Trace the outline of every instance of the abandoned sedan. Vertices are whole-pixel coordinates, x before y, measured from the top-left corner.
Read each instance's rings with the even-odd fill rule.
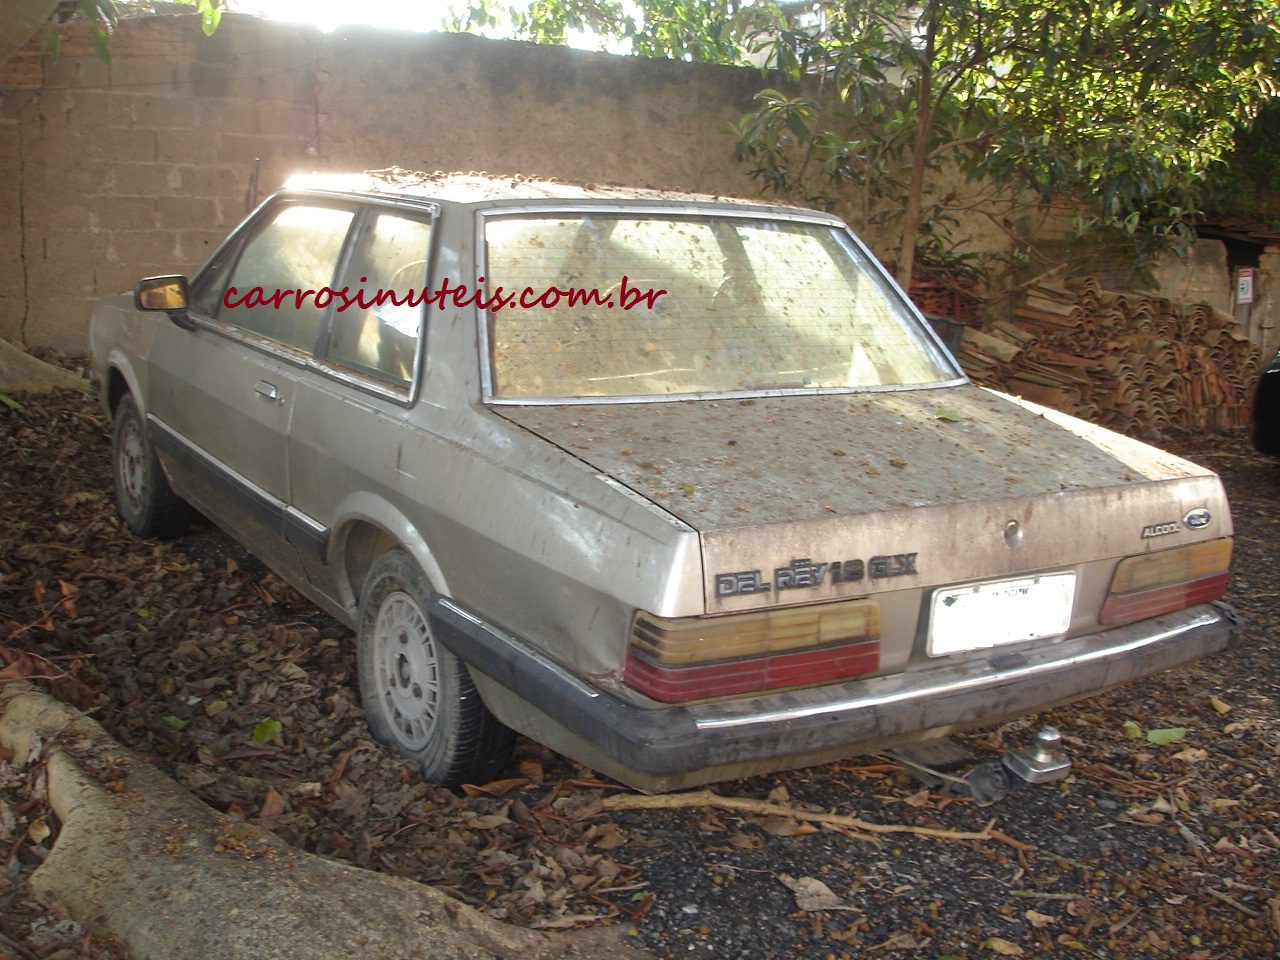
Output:
[[[1230,513],[1217,477],[1191,463],[1081,421],[973,385],[859,241],[833,216],[794,208],[651,191],[399,172],[297,181],[255,210],[193,278],[153,277],[95,309],[90,334],[95,376],[114,425],[113,466],[118,511],[138,536],[178,534],[189,503],[214,519],[300,590],[358,632],[359,683],[371,730],[440,783],[478,782],[501,771],[517,731],[640,789],[658,790],[802,765],[922,740],[1064,702],[1226,648],[1234,618],[1222,603],[1232,546]]]

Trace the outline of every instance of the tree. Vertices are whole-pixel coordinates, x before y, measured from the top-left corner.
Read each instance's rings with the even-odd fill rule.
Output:
[[[640,17],[617,16],[602,4],[587,12],[583,0],[538,0],[543,23],[569,15],[603,35],[628,39],[634,52],[732,64],[762,57],[769,83],[736,129],[738,157],[750,163],[766,188],[812,204],[828,206],[857,193],[864,204],[864,222],[883,222],[899,234],[895,268],[900,281],[909,284],[919,250],[934,258],[954,253],[950,228],[959,203],[986,213],[998,229],[1009,231],[1023,256],[1034,252],[1002,213],[1035,198],[1045,203],[1063,199],[1079,204],[1077,228],[1092,237],[1115,235],[1141,250],[1166,245],[1188,235],[1205,175],[1230,152],[1233,136],[1275,92],[1280,41],[1275,0],[814,0],[808,3],[778,3],[773,0],[640,0]],[[973,189],[960,196],[955,174],[962,175]]]
[[[602,42],[625,41],[634,53],[643,56],[746,65],[748,61],[736,29],[744,4],[739,0],[643,0],[638,19],[618,0],[535,0],[527,5],[503,5],[501,0],[467,0],[461,9],[454,7],[447,28],[456,32],[491,33],[542,43],[566,43],[571,30],[594,34]]]
[[[144,12],[157,5],[145,0],[19,0],[12,0],[0,6],[0,33],[5,39],[0,45],[0,66],[5,63],[42,28],[52,23],[56,28],[46,34],[45,51],[56,58],[61,44],[61,34],[57,27],[78,16],[89,23],[91,39],[101,59],[110,62],[109,34],[122,12]],[[206,35],[213,35],[220,21],[223,0],[172,0],[173,4],[193,6],[201,16],[202,28]]]
[[[942,241],[954,192],[929,186],[949,166],[975,181],[1001,188],[1010,203],[1028,191],[1043,202],[1065,197],[1086,205],[1077,225],[1092,232],[1116,231],[1139,243],[1164,243],[1184,235],[1194,213],[1198,188],[1210,168],[1230,152],[1234,132],[1275,92],[1274,75],[1279,50],[1275,4],[1261,0],[997,0],[926,0],[906,12],[893,0],[849,0],[820,8],[821,18],[811,30],[796,29],[796,17],[784,10],[766,43],[772,65],[791,81],[817,77],[816,95],[786,96],[772,88],[759,94],[761,106],[739,126],[739,155],[757,162],[757,173],[774,189],[813,197],[815,178],[827,185],[855,184],[880,203],[881,217],[892,217],[901,235],[895,271],[901,283],[910,283],[918,248]]]

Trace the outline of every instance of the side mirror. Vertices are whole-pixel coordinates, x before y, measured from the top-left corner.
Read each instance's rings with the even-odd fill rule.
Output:
[[[183,276],[162,276],[141,279],[135,284],[134,293],[135,308],[141,311],[165,311],[172,322],[184,329],[191,330],[195,329],[195,325],[189,317],[187,312],[189,303],[187,278]]]

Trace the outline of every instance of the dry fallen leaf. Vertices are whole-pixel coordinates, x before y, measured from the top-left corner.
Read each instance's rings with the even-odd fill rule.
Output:
[[[609,822],[600,827],[600,836],[592,842],[592,846],[601,849],[614,849],[626,845],[629,840],[629,833],[612,822]]]
[[[1247,858],[1254,856],[1254,852],[1241,845],[1234,843],[1227,837],[1223,836],[1214,844],[1212,849],[1216,852],[1223,853],[1228,853],[1238,857]]]
[[[903,802],[913,807],[919,808],[924,807],[929,805],[930,790],[926,787],[904,798]]]
[[[464,826],[479,830],[492,830],[510,824],[510,818],[503,814],[476,815],[469,812],[463,817]]]
[[[461,789],[469,797],[485,796],[500,797],[509,792],[529,785],[529,780],[525,778],[510,779],[491,781],[482,785],[463,784]]]
[[[786,817],[777,816],[771,817],[752,818],[752,822],[759,826],[763,831],[773,836],[795,836],[799,826],[799,821]]]
[[[281,794],[272,787],[268,791],[259,811],[258,818],[268,818],[278,816],[285,812],[285,803]]]
[[[859,909],[845,903],[823,882],[811,877],[794,878],[786,874],[778,874],[778,881],[792,891],[799,909],[808,912],[831,910],[855,911]]]
[[[982,947],[986,949],[1004,956],[1022,956],[1024,952],[1021,947],[1007,940],[997,937],[992,937],[983,942]]]
[[[1028,909],[1024,915],[1030,924],[1036,928],[1042,928],[1053,922],[1056,918],[1052,916],[1043,914],[1038,912],[1033,909]]]
[[[1209,704],[1218,714],[1225,714],[1231,711],[1231,706],[1215,696],[1211,696],[1207,699]]]
[[[1146,736],[1148,742],[1158,745],[1167,745],[1184,739],[1187,733],[1187,729],[1182,727],[1173,727],[1148,730]]]
[[[878,951],[884,949],[892,949],[902,951],[918,951],[921,943],[910,932],[903,930],[891,934],[885,941],[868,947],[867,951]]]

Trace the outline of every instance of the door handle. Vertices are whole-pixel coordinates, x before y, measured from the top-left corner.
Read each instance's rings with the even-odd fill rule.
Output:
[[[266,381],[258,381],[254,388],[256,393],[270,400],[278,400],[280,397],[279,389],[273,384]]]

